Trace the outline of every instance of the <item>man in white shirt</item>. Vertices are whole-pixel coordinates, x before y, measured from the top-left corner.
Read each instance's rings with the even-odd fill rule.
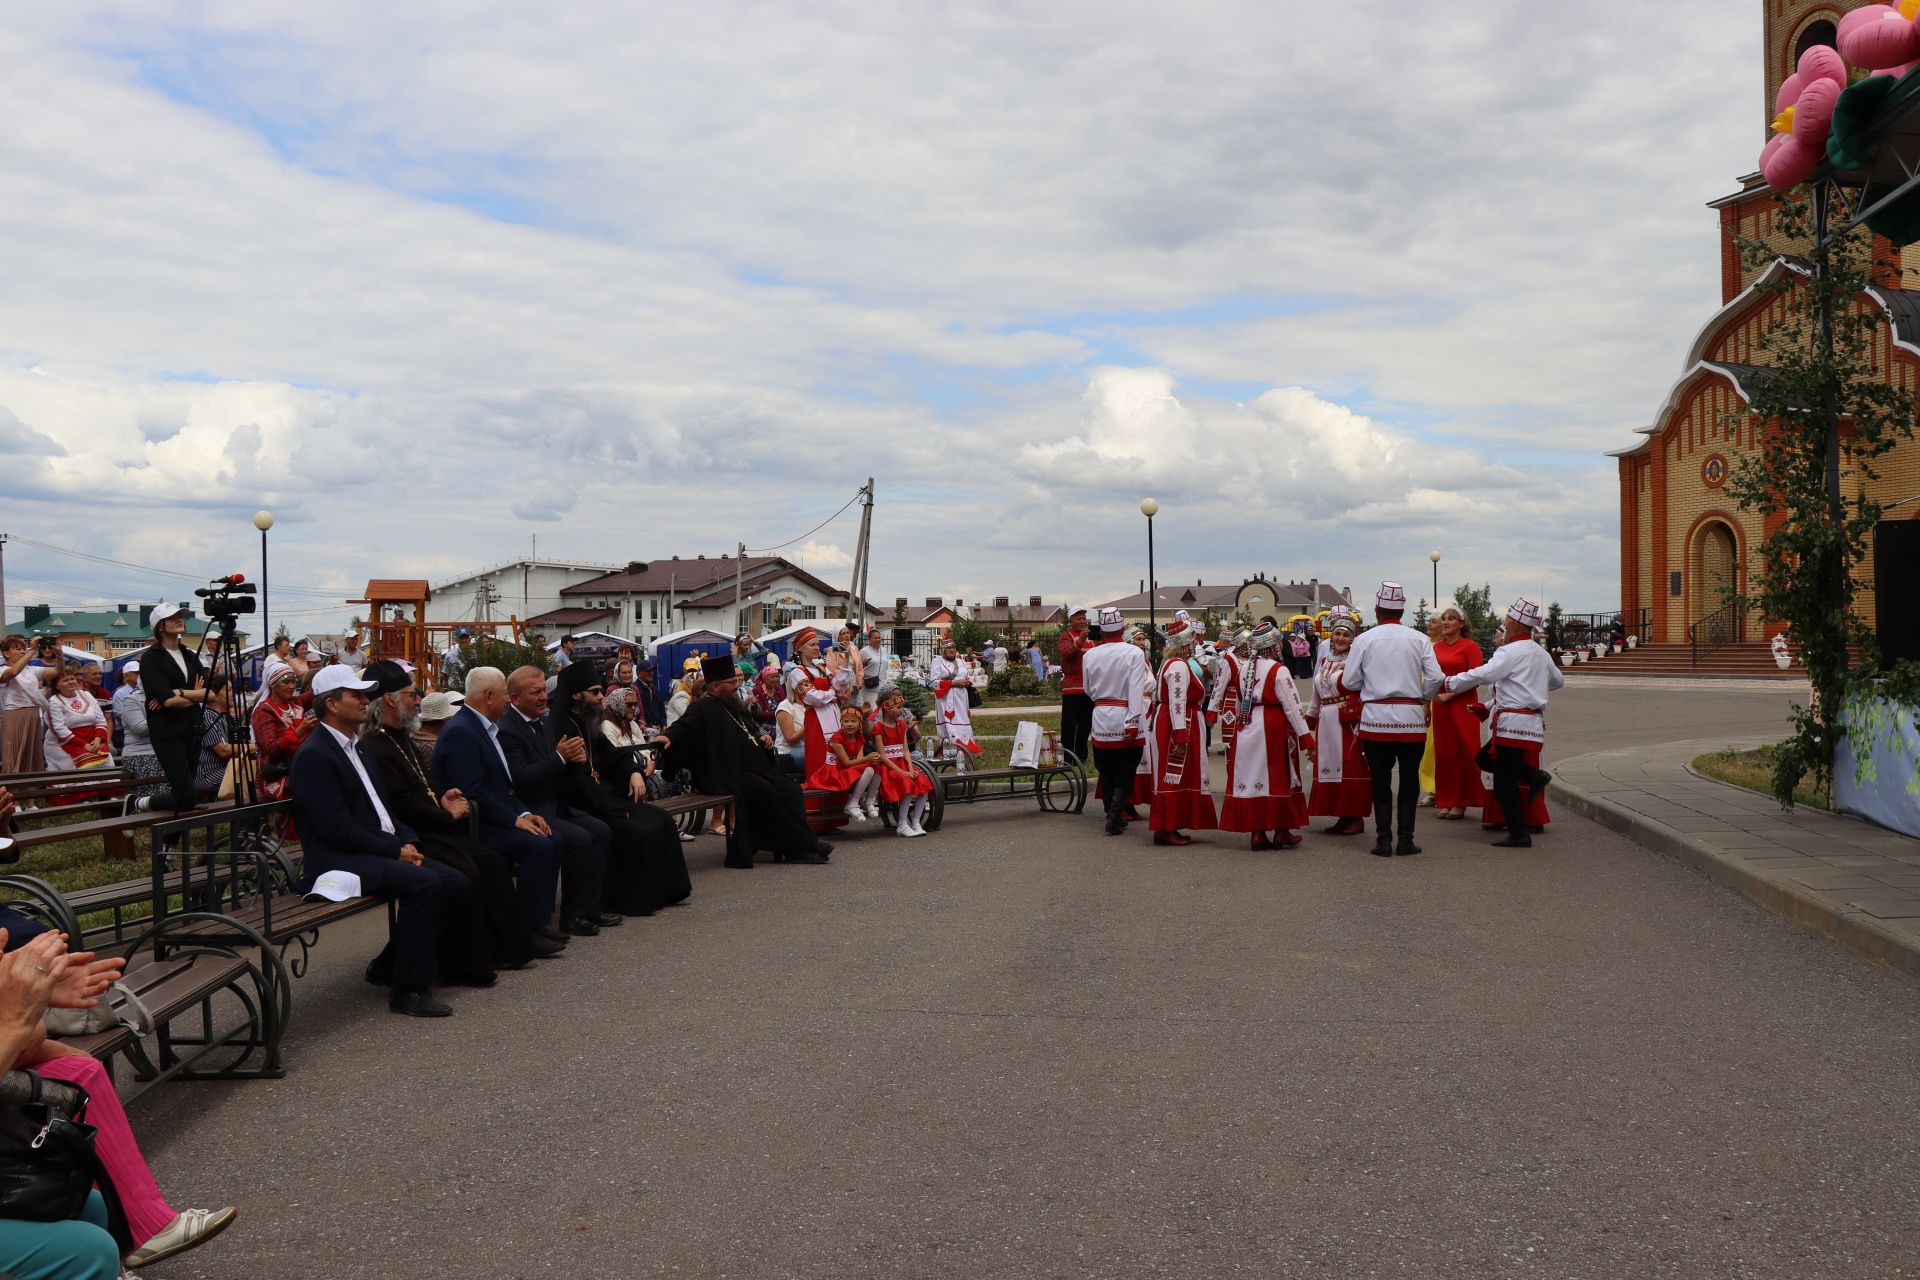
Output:
[[[1099,641],[1084,651],[1081,667],[1084,690],[1093,707],[1089,740],[1095,768],[1103,787],[1107,836],[1119,835],[1126,829],[1134,779],[1145,747],[1148,664],[1144,650],[1124,641],[1125,620],[1117,607],[1101,609]]]
[[[431,996],[442,935],[451,920],[471,909],[472,885],[462,873],[443,863],[424,860],[413,831],[394,817],[357,740],[376,683],[361,680],[346,666],[334,663],[317,672],[311,684],[319,726],[294,755],[287,792],[301,837],[308,882],[331,870],[357,876],[362,894],[398,899],[399,912],[387,946],[367,967],[368,981],[390,986],[389,1005],[395,1012],[415,1017],[445,1017],[453,1010]]]
[[[1371,770],[1377,839],[1371,853],[1382,857],[1413,855],[1422,851],[1413,838],[1419,791],[1418,775],[1426,740],[1426,704],[1445,681],[1430,640],[1420,632],[1401,625],[1407,599],[1399,582],[1382,581],[1376,595],[1376,626],[1354,639],[1340,681],[1342,691],[1361,695],[1362,715],[1357,733]],[[1393,840],[1396,807],[1392,776],[1395,767],[1401,771],[1398,797],[1399,837]]]
[[[1564,678],[1551,657],[1532,638],[1541,621],[1537,603],[1520,596],[1507,610],[1505,638],[1487,663],[1446,680],[1443,700],[1482,685],[1495,685],[1491,708],[1479,706],[1473,710],[1484,718],[1490,715],[1494,789],[1507,823],[1508,837],[1493,843],[1498,847],[1531,848],[1527,814],[1532,799],[1541,796],[1552,775],[1537,766],[1545,736],[1544,711],[1551,693],[1563,687]],[[1522,783],[1533,789],[1533,798],[1521,797]]]
[[[341,646],[335,656],[336,663],[347,667],[356,672],[362,671],[367,664],[368,659],[365,651],[360,646],[358,629],[351,628],[343,632]]]

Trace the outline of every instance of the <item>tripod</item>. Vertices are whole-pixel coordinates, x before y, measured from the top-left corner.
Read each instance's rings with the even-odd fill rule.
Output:
[[[251,704],[243,689],[240,653],[237,636],[238,618],[231,614],[215,614],[209,618],[210,626],[203,635],[199,652],[202,656],[206,687],[211,690],[224,686],[227,690],[226,709],[219,713],[225,731],[227,743],[236,749],[230,765],[234,780],[233,801],[238,808],[253,804],[256,797],[257,763],[251,752]],[[203,714],[201,727],[195,737],[196,759],[206,736],[208,722]]]

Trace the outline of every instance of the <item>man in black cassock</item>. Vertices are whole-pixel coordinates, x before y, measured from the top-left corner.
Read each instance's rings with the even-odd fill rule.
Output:
[[[742,678],[731,654],[703,659],[704,694],[680,718],[652,741],[667,748],[663,763],[670,768],[689,769],[701,793],[733,796],[737,804],[725,861],[727,868],[751,868],[756,850],[772,851],[777,861],[825,862],[833,848],[807,826],[804,794],[799,783],[776,767],[768,738],[760,733],[737,693]]]
[[[648,917],[661,907],[678,903],[690,896],[691,886],[677,826],[665,813],[634,799],[630,780],[640,763],[621,760],[603,749],[607,741],[599,729],[605,690],[597,660],[577,657],[559,672],[556,683],[556,705],[549,714],[549,737],[555,744],[567,737],[580,737],[589,745],[586,759],[568,763],[555,785],[570,809],[595,816],[608,825],[612,837],[604,896],[619,912]],[[644,799],[644,780],[637,791]]]

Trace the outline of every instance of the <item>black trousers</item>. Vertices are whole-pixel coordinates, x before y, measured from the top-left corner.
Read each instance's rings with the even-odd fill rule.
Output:
[[[1125,748],[1117,748],[1094,746],[1092,750],[1096,772],[1104,790],[1105,811],[1109,821],[1115,820],[1118,814],[1129,809],[1134,777],[1138,770],[1144,748],[1138,745]]]
[[[176,811],[190,810],[196,806],[195,776],[199,751],[199,738],[195,736],[156,738],[152,742],[154,753],[166,777],[170,794],[163,793],[155,796],[154,803]]]
[[[1093,700],[1085,693],[1063,693],[1061,705],[1061,745],[1084,764],[1088,763],[1088,745],[1092,722]]]
[[[575,811],[564,817],[545,815],[553,830],[564,842],[561,855],[560,912],[562,918],[597,915],[603,911],[604,887],[612,840],[610,828],[595,816]]]
[[[1525,748],[1493,744],[1494,768],[1492,772],[1495,795],[1502,807],[1510,836],[1518,838],[1529,834],[1526,809],[1521,793],[1522,783],[1537,789],[1547,784],[1551,775],[1528,764],[1525,758]]]
[[[422,834],[417,845],[427,858],[454,868],[467,878],[475,892],[469,903],[457,909],[443,936],[440,953],[441,973],[451,978],[485,977],[498,967],[522,964],[532,958],[531,935],[522,911],[511,868],[503,854],[451,834]]]
[[[1425,751],[1425,741],[1406,742],[1363,740],[1362,744],[1371,774],[1377,843],[1386,843],[1392,840],[1395,829],[1395,798],[1392,773],[1396,765],[1400,772],[1397,812],[1399,842],[1412,842],[1419,795],[1419,770]]]
[[[344,870],[359,876],[363,894],[398,899],[399,911],[388,945],[372,963],[371,971],[396,988],[430,988],[438,969],[442,936],[452,920],[469,909],[474,890],[465,876],[447,864],[428,859],[417,866],[375,855],[346,855],[320,860],[309,859],[306,870],[314,876],[330,870]]]

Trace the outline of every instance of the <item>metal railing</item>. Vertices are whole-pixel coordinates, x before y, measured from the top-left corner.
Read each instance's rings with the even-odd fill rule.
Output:
[[[1745,604],[1740,601],[1733,601],[1696,622],[1688,628],[1692,664],[1697,666],[1703,653],[1710,653],[1727,645],[1740,642],[1744,637]]]
[[[1639,646],[1652,643],[1652,608],[1639,608],[1633,610],[1578,614],[1561,614],[1557,624],[1548,625],[1550,648],[1575,648],[1611,642],[1615,620],[1622,622],[1628,637],[1633,637]]]

